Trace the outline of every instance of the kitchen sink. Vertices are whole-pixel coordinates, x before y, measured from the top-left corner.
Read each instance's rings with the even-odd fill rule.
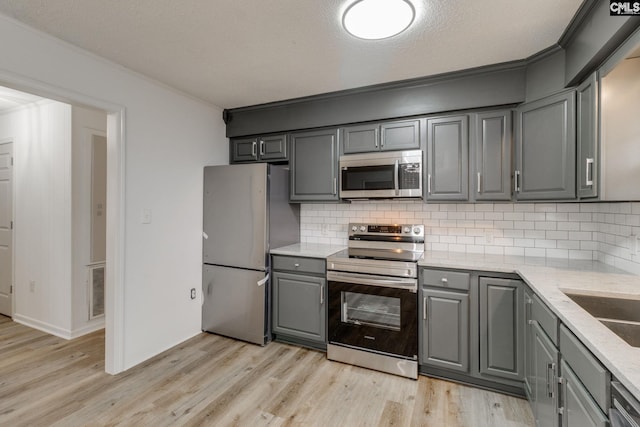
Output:
[[[573,294],[565,294],[586,311],[597,319],[621,338],[633,347],[640,347],[640,300],[625,299],[621,298],[597,296]]]

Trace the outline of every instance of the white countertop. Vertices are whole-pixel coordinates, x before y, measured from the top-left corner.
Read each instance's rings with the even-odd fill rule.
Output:
[[[318,258],[325,258],[347,248],[344,246],[324,244],[304,243],[298,243],[270,250],[270,254],[279,255],[297,256],[301,257]]]
[[[531,287],[559,318],[591,351],[636,397],[640,398],[640,348],[633,348],[566,296],[562,291],[569,291],[580,294],[611,296],[630,299],[640,299],[640,276],[628,273],[596,261],[587,261],[537,258],[445,252],[425,252],[424,259],[418,263],[422,266],[509,273],[516,273]]]

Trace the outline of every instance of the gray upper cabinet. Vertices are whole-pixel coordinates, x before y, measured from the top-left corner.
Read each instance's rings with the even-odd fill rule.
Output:
[[[578,197],[583,198],[598,197],[598,173],[599,169],[598,162],[598,87],[597,74],[594,73],[577,88],[577,114],[576,118],[577,142],[577,189]]]
[[[263,161],[287,161],[287,138],[286,134],[275,135],[243,138],[234,138],[230,140],[231,163]]]
[[[444,290],[440,289],[424,288],[422,292],[422,330],[420,363],[467,373],[469,369],[469,297],[467,293]]]
[[[469,143],[468,128],[468,117],[464,115],[433,118],[427,120],[427,148],[426,201],[468,200],[468,147]]]
[[[341,136],[343,143],[343,150],[344,154],[350,154],[375,151],[410,150],[420,148],[420,119],[409,120],[351,126],[347,127],[341,129]]]
[[[576,177],[575,100],[575,90],[571,90],[519,106],[517,110],[515,172],[515,194],[517,200],[575,199],[576,195],[575,184]]]
[[[346,127],[341,129],[341,138],[343,142],[343,149],[345,154],[349,154],[375,151],[379,150],[380,144],[379,124],[366,124],[366,125],[362,125]]]
[[[339,200],[338,191],[338,170],[339,136],[338,129],[328,129],[315,131],[292,133],[290,137],[291,160],[290,183],[290,200],[303,202],[308,201],[335,201]]]
[[[511,157],[512,113],[509,109],[501,111],[473,114],[472,119],[471,145],[472,147],[473,169],[471,173],[473,199],[481,201],[502,201],[511,199]]]
[[[520,381],[524,380],[524,314],[523,305],[524,283],[518,280],[480,277],[479,282],[480,348],[480,375]]]

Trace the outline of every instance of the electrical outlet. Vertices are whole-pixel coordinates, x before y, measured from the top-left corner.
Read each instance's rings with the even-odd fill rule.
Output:
[[[190,291],[190,297],[192,300],[196,298],[196,290],[195,288],[191,288]]]
[[[494,236],[492,231],[487,231],[485,235],[485,243],[488,244],[493,244],[494,240]]]
[[[324,223],[322,224],[321,225],[321,234],[324,236],[328,235],[328,224]]]
[[[638,255],[639,247],[638,235],[632,234],[631,234],[629,238],[630,239],[630,243],[629,247],[631,255]]]
[[[30,292],[35,292],[35,286],[36,284],[34,280],[30,280],[29,282],[29,286]]]
[[[141,215],[141,223],[144,224],[151,224],[152,220],[152,213],[151,209],[146,209],[146,208],[142,210]]]

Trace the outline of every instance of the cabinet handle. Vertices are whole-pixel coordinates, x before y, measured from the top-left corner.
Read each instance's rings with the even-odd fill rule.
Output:
[[[559,386],[559,390],[561,391],[561,396],[559,400],[563,402],[566,398],[566,380],[562,377],[558,377],[557,382]],[[561,425],[567,425],[566,412],[563,404],[563,406],[558,407],[558,414],[560,414],[562,419],[562,421]]]
[[[300,264],[298,263],[294,263],[294,267],[297,268],[301,267],[300,266]]]
[[[520,192],[519,179],[520,175],[520,171],[516,170],[514,174],[514,190],[516,193]]]
[[[441,281],[443,284],[447,284],[448,283],[448,279],[444,277],[441,279]]]
[[[547,366],[547,394],[549,398],[553,398],[554,396],[554,377],[555,363],[548,363]]]
[[[336,195],[337,193],[337,179],[335,176],[333,179],[333,194]]]
[[[477,193],[481,193],[481,174],[479,171],[477,174]]]
[[[431,174],[428,174],[427,190],[428,194],[431,194]]]
[[[423,320],[426,320],[427,318],[426,309],[427,311],[427,296],[423,297]]]
[[[324,293],[325,285],[323,284],[320,289],[320,305],[323,305],[324,303]]]
[[[594,159],[592,158],[586,158],[585,184],[587,186],[592,186],[593,184],[593,169]]]
[[[258,142],[254,141],[252,143],[252,157],[256,157],[257,155],[257,143]]]
[[[264,141],[262,140],[260,140],[260,155],[263,156],[265,154],[264,149]]]

